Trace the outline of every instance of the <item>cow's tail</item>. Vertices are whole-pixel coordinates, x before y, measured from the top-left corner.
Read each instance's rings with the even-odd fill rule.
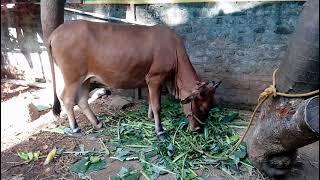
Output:
[[[52,55],[51,40],[49,39],[47,44],[49,60],[51,69],[52,77],[53,93],[54,95],[53,110],[52,110],[54,115],[57,116],[59,116],[61,112],[61,105],[59,100],[57,96],[56,87],[55,71],[54,68],[54,60]]]

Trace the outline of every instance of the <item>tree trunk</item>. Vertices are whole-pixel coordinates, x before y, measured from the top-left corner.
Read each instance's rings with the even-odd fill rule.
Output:
[[[43,35],[44,42],[47,43],[47,40],[51,33],[60,25],[64,22],[64,0],[41,0],[40,4],[41,10],[41,20]]]
[[[314,142],[319,139],[319,96],[311,98],[310,97],[302,98],[292,98],[280,97],[270,98],[265,102],[261,108],[260,115],[247,139],[247,143],[249,158],[256,167],[271,176],[276,176],[283,175],[289,172],[296,158],[297,149]],[[301,93],[313,91],[319,88],[319,0],[308,0],[305,4],[297,25],[295,33],[289,38],[288,58],[281,62],[276,78],[276,85],[277,91],[287,93]]]

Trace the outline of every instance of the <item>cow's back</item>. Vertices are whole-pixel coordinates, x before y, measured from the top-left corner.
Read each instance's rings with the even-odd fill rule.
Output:
[[[86,79],[93,76],[99,79],[103,83],[116,88],[132,88],[145,85],[145,77],[149,74],[166,73],[172,70],[174,67],[176,56],[176,34],[168,28],[160,26],[146,27],[148,26],[123,25],[108,23],[99,23],[80,20],[81,21],[69,21],[58,27],[50,36],[52,51],[56,64],[59,66],[64,76],[65,80],[70,81],[75,81],[80,78]]]

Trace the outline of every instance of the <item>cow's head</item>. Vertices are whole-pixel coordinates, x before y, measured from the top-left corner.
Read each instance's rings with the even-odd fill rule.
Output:
[[[221,83],[221,81],[220,80],[217,84],[214,81],[210,83],[200,82],[197,83],[197,86],[188,97],[182,100],[181,103],[183,107],[184,112],[189,120],[189,123],[191,131],[197,131],[201,130],[203,126],[204,126],[208,116],[209,112],[215,105],[216,104],[214,96],[215,90]]]

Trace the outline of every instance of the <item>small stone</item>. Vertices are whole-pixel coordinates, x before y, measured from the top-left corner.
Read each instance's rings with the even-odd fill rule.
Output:
[[[37,108],[33,103],[31,103],[28,105],[28,109],[31,120],[31,122],[39,118],[41,114],[40,113]]]
[[[132,99],[126,97],[118,96],[114,96],[110,98],[112,99],[111,100],[108,104],[110,109],[114,109],[118,110],[120,109],[124,109],[133,105],[132,100]]]
[[[104,88],[97,88],[95,89],[89,93],[89,97],[90,97],[88,101],[90,103],[101,97],[106,96],[111,94],[110,90],[108,90]]]

